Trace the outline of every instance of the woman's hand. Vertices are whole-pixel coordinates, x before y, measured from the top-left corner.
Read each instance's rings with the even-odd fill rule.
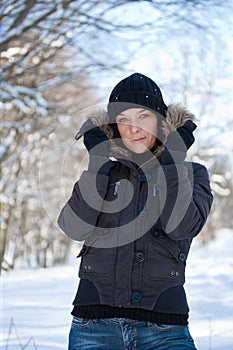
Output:
[[[168,136],[165,148],[158,157],[159,162],[164,165],[166,164],[170,164],[179,163],[185,160],[187,150],[190,148],[195,141],[195,139],[193,135],[193,131],[197,128],[196,124],[189,120],[175,131],[171,132]]]
[[[99,173],[108,174],[110,170],[113,165],[109,160],[110,141],[109,140],[105,133],[101,130],[99,126],[94,125],[91,120],[86,121],[80,130],[83,135],[84,139],[84,144],[89,154],[89,161],[88,170],[95,173]]]
[[[89,128],[84,134],[84,144],[89,154],[102,156],[104,157],[108,157],[109,155],[109,140],[105,133],[99,128],[101,127],[96,126],[92,123],[91,122],[92,126],[91,127],[90,123],[88,124]]]
[[[167,140],[166,146],[169,150],[173,150],[182,151],[186,152],[191,146],[194,143],[195,139],[193,135],[193,131],[195,130],[197,126],[190,120],[189,120],[175,131],[170,133]]]

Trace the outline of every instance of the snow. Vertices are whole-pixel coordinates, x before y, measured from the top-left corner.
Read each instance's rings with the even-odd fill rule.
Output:
[[[0,349],[5,350],[6,340],[11,319],[13,318],[23,346],[32,336],[39,350],[55,350],[66,349],[67,337],[69,327],[72,298],[77,283],[74,268],[65,266],[47,269],[14,271],[3,277],[4,284],[3,289],[3,332],[2,342]],[[9,350],[21,349],[16,338],[16,331],[12,329],[9,345]],[[25,349],[34,349],[34,346],[29,346]]]
[[[187,269],[186,289],[188,296],[189,303],[191,311],[190,320],[190,328],[199,350],[233,350],[233,344],[233,277],[232,273],[233,269],[232,240],[233,231],[227,230],[222,230],[217,233],[217,238],[205,247],[199,247],[196,240],[190,252]]]
[[[3,313],[2,324],[3,333],[1,337],[1,350],[31,349],[46,350],[67,350],[67,340],[71,318],[70,312],[72,308],[71,304],[77,287],[77,277],[78,263],[75,250],[73,251],[71,261],[66,265],[47,269],[31,270],[20,270],[4,273],[1,286],[3,293]],[[233,350],[233,273],[232,240],[233,230],[222,230],[217,233],[217,237],[206,246],[201,247],[198,240],[194,240],[187,264],[187,275],[186,288],[190,309],[190,329],[199,350]],[[11,324],[11,332],[9,337],[8,331],[12,319],[15,324]],[[21,347],[16,336],[20,337]]]

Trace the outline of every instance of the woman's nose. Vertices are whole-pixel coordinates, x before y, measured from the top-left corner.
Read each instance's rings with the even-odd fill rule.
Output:
[[[135,133],[141,130],[141,129],[140,125],[136,124],[131,124],[130,127],[131,127],[131,131]]]

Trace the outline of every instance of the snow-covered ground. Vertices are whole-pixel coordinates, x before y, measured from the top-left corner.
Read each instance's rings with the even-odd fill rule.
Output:
[[[3,313],[2,321],[1,350],[35,350],[67,350],[67,339],[71,318],[70,314],[72,301],[77,284],[77,262],[74,256],[70,264],[66,266],[35,270],[17,270],[3,275],[1,288],[3,293],[2,303]],[[190,315],[190,329],[199,350],[233,350],[233,267],[232,244],[233,231],[223,230],[218,233],[217,239],[211,242],[207,247],[201,248],[195,240],[188,260],[186,289],[191,310]]]

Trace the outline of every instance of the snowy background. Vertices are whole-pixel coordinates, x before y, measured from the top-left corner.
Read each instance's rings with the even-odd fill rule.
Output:
[[[71,319],[70,313],[72,300],[77,286],[77,278],[78,264],[75,249],[73,249],[71,261],[66,265],[46,269],[26,270],[16,270],[3,275],[3,329],[1,350],[37,349],[42,350],[67,350],[67,340]],[[227,230],[222,230],[217,233],[217,238],[204,247],[200,247],[199,241],[195,239],[188,259],[186,288],[191,311],[190,316],[190,329],[199,350],[233,350],[233,274],[232,237],[233,231]],[[17,335],[21,342],[21,347]]]
[[[2,268],[1,285],[0,350],[67,350],[67,340],[71,319],[71,305],[78,282],[78,263],[76,257],[79,246],[72,245],[70,254],[70,240],[58,234],[54,224],[61,208],[64,204],[78,175],[84,155],[84,149],[81,144],[74,143],[74,136],[80,127],[82,112],[105,102],[112,87],[122,78],[136,71],[152,77],[161,87],[167,104],[177,102],[187,105],[198,118],[198,128],[195,132],[196,141],[191,155],[194,161],[204,163],[208,170],[215,200],[207,225],[194,243],[188,261],[186,286],[190,307],[190,328],[199,350],[233,350],[233,260],[231,250],[233,199],[233,122],[231,112],[233,108],[233,75],[232,52],[233,5],[232,0],[135,1],[57,0],[49,1],[3,0],[1,4],[0,51],[1,62],[0,145],[1,174],[0,183],[1,226],[0,243],[0,264]],[[199,241],[209,243],[203,246]]]

